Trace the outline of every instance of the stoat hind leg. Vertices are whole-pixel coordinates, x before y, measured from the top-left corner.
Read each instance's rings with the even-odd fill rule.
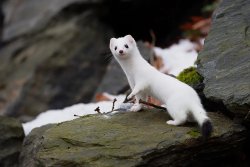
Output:
[[[170,120],[166,122],[167,124],[171,125],[175,125],[176,126],[184,124],[186,122],[183,120]]]
[[[187,111],[186,113],[185,109],[178,107],[180,106],[175,106],[179,104],[174,105],[176,104],[172,105],[171,107],[171,105],[167,107],[168,112],[171,117],[174,120],[170,120],[166,122],[166,123],[170,125],[174,125],[176,126],[181,125],[185,123],[187,119]]]

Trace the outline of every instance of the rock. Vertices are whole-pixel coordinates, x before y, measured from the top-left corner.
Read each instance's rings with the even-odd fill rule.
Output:
[[[35,116],[41,112],[51,109],[57,109],[77,103],[82,102],[89,102],[92,98],[101,79],[106,70],[107,63],[105,63],[102,53],[107,50],[110,37],[113,36],[110,28],[99,22],[95,13],[91,10],[87,11],[71,16],[65,8],[57,17],[53,22],[42,31],[29,37],[20,38],[5,46],[0,52],[0,80],[2,81],[0,87],[0,108],[5,114],[18,117],[23,116]]]
[[[196,68],[192,67],[191,67],[182,71],[177,77],[177,79],[187,84],[193,88],[196,91],[200,98],[203,106],[207,111],[220,111],[224,114],[232,119],[233,119],[234,115],[233,113],[227,111],[229,110],[220,102],[220,103],[212,101],[211,99],[206,98],[206,96],[204,94],[204,88],[203,77],[198,73]]]
[[[18,165],[18,158],[21,151],[23,139],[24,139],[24,132],[21,123],[17,120],[13,118],[11,118],[0,116],[0,166],[3,167],[17,167]]]
[[[233,123],[232,121],[217,113],[209,113],[214,126],[214,131],[211,138],[206,141],[202,141],[200,137],[200,133],[196,125],[189,124],[177,127],[168,125],[165,123],[169,118],[165,112],[153,110],[152,111],[120,113],[113,115],[108,118],[101,115],[95,115],[87,116],[71,121],[59,124],[47,130],[42,134],[42,138],[39,136],[34,139],[27,137],[26,141],[32,141],[27,145],[23,147],[25,151],[27,146],[31,148],[36,145],[33,141],[39,138],[41,146],[37,149],[31,152],[35,155],[32,159],[33,163],[23,163],[20,165],[29,167],[36,166],[95,166],[117,166],[121,167],[138,166],[148,166],[152,167],[159,166],[201,166],[206,164],[206,166],[231,165],[230,163],[235,162],[239,165],[245,162],[234,156],[242,153],[241,148],[246,140],[246,130],[241,125]],[[28,160],[29,154],[22,154],[24,159]]]
[[[127,79],[123,71],[117,61],[113,57],[111,53],[108,55],[107,56],[107,62],[110,56],[111,61],[107,68],[106,74],[104,75],[103,79],[98,88],[96,92],[96,94],[98,93],[107,92],[112,94],[116,94],[125,93],[126,90],[129,90],[129,87]],[[145,59],[149,61],[153,56],[153,49],[151,49],[145,46],[145,44],[141,41],[140,41],[136,43],[141,53]]]
[[[223,1],[213,15],[212,27],[205,41],[205,45],[203,50],[198,57],[198,71],[204,78],[205,87],[204,92],[206,97],[214,101],[221,102],[226,106],[228,110],[240,115],[245,115],[250,109],[250,55],[249,57],[250,49],[250,4],[248,0],[226,0],[228,1]]]
[[[73,5],[78,6],[84,5],[84,8],[75,8],[77,9],[72,11],[75,13],[90,8],[98,9],[101,19],[115,29],[116,34],[122,35],[130,33],[138,39],[147,40],[151,40],[150,30],[154,31],[157,35],[157,46],[163,46],[171,44],[172,40],[176,40],[176,36],[180,35],[179,26],[181,24],[191,16],[195,15],[200,12],[204,4],[211,3],[206,0],[192,0],[192,2],[184,0],[173,1],[157,0],[159,1],[151,0],[147,0],[147,2],[140,0],[118,0],[114,1],[110,0],[40,0],[8,0],[4,9],[6,17],[6,24],[4,32],[4,40],[12,40],[26,34],[35,33],[33,32],[39,31],[44,28],[53,17],[57,15],[57,13],[63,9]],[[126,21],[128,18],[131,26],[130,27]],[[172,11],[173,6],[179,6],[173,10]],[[164,10],[158,10],[165,6]],[[166,16],[168,17],[161,17]]]
[[[22,151],[20,155],[19,162],[20,162],[19,166],[21,167],[36,166],[36,165],[38,166],[39,165],[34,162],[35,156],[38,150],[41,149],[43,137],[43,135],[45,132],[46,131],[52,127],[54,126],[51,124],[47,124],[49,125],[41,126],[43,127],[33,129],[31,133],[26,137],[23,143],[23,147]]]
[[[62,9],[73,4],[79,3],[80,4],[86,4],[84,5],[94,4],[102,2],[102,0],[42,0],[44,1],[36,0],[24,0],[26,1],[18,0],[11,0],[13,1],[8,1],[5,6],[5,10],[6,20],[7,24],[4,30],[3,38],[6,42],[7,41],[22,35],[29,34],[33,32],[38,31],[45,27],[50,21],[53,17],[57,15]]]

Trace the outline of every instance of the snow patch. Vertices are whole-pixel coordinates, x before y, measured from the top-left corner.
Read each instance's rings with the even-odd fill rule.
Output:
[[[197,58],[198,54],[196,50],[195,51],[196,44],[187,39],[181,39],[178,44],[175,44],[171,46],[168,48],[163,49],[158,47],[155,47],[154,50],[156,55],[162,57],[162,58],[164,62],[164,66],[160,71],[165,73],[172,74],[176,76],[178,76],[179,73],[185,69],[192,66],[196,66],[194,64]]]
[[[73,105],[69,107],[63,108],[65,109],[49,110],[47,111],[39,114],[35,119],[29,122],[25,123],[22,124],[24,129],[25,135],[29,134],[32,129],[48,124],[54,124],[63,122],[75,119],[79,116],[82,116],[92,114],[97,114],[96,110],[95,112],[94,110],[99,106],[101,112],[107,112],[111,111],[113,103],[113,100],[111,101],[100,101],[102,102],[84,104],[82,103]],[[123,95],[114,96],[107,93],[105,93],[105,97],[106,96],[110,99],[112,99],[116,98],[117,100],[114,107],[115,109],[119,107],[122,103],[126,97],[127,96]],[[76,115],[78,115],[77,116],[73,116]]]

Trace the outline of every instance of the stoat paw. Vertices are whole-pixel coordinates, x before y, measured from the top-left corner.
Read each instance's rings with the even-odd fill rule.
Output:
[[[129,95],[128,95],[127,99],[129,100],[133,98],[135,96],[131,94]]]
[[[183,120],[170,120],[166,122],[167,124],[172,125],[178,126],[183,124],[185,121]]]
[[[166,122],[167,124],[172,125],[176,125],[176,122],[174,120],[170,120]]]
[[[130,111],[135,112],[140,111],[142,109],[142,105],[140,104],[134,104],[130,109]]]
[[[132,99],[133,98],[133,94],[132,96],[131,94],[127,96],[127,99]]]

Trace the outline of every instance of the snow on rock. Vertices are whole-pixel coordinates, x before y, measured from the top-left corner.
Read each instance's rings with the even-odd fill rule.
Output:
[[[23,124],[25,135],[29,134],[31,130],[37,127],[39,127],[47,124],[58,123],[71,120],[78,118],[78,116],[82,116],[91,114],[95,114],[98,112],[94,111],[99,105],[99,107],[101,112],[107,112],[111,111],[113,103],[113,100],[109,101],[101,101],[96,103],[92,103],[84,104],[82,103],[73,105],[69,107],[62,109],[53,110],[49,110],[40,114],[33,120],[29,122]],[[121,95],[115,96],[105,93],[105,95],[110,98],[108,99],[112,99],[116,98],[117,100],[114,107],[115,109],[121,106],[121,105],[125,98],[125,95]]]
[[[168,48],[163,49],[158,47],[155,47],[154,50],[157,56],[158,56],[162,57],[164,62],[164,66],[160,71],[165,73],[172,74],[176,76],[178,76],[179,73],[185,69],[191,66],[194,66],[194,64],[197,58],[198,54],[196,50],[195,51],[196,44],[187,39],[181,39],[178,44],[174,44]]]

